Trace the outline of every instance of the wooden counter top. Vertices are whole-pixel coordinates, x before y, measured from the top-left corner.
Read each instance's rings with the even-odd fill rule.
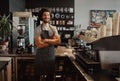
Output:
[[[34,54],[24,53],[26,54],[0,54],[0,57],[34,57],[36,55]],[[58,56],[63,57],[68,55],[62,54],[55,54],[56,58]]]
[[[85,71],[85,70],[80,64],[79,65],[75,59],[71,59],[71,57],[70,57],[65,54],[56,54],[56,57],[68,57],[75,67],[80,74],[82,74],[82,75],[86,80],[87,81],[118,81],[114,78],[116,77],[114,77],[109,74],[110,73],[105,71],[99,70],[101,71],[93,72]],[[36,55],[34,54],[3,54],[5,55],[1,54],[0,53],[0,57],[33,57]]]

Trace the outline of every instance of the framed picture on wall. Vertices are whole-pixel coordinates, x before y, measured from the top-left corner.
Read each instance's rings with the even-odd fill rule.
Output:
[[[106,20],[108,16],[111,17],[113,17],[113,14],[117,11],[115,10],[90,10],[90,26],[93,27],[100,27],[101,25],[105,25],[106,24]]]

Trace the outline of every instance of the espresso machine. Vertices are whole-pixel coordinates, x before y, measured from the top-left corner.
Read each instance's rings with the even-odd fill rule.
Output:
[[[32,12],[23,12],[19,11],[17,12],[13,12],[13,17],[12,18],[14,22],[13,23],[14,28],[13,29],[13,47],[15,50],[16,54],[20,54],[24,52],[28,52],[27,51],[29,52],[29,49],[28,51],[29,47],[30,47],[30,50],[32,46],[32,52],[34,52],[34,46],[33,48],[34,44],[34,29],[36,26],[37,16],[32,15]],[[27,48],[28,47],[28,49]]]

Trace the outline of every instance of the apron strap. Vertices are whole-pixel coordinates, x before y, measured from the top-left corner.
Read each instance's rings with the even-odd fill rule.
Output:
[[[53,33],[52,38],[55,34],[55,32],[53,28],[49,25],[49,27]],[[41,28],[41,32],[44,31],[43,28],[42,24],[40,27]],[[49,31],[49,30],[48,29],[48,31]]]

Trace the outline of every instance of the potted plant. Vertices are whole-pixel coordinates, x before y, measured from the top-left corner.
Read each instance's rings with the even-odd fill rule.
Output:
[[[8,51],[8,43],[10,36],[12,33],[13,28],[12,23],[12,21],[10,19],[10,15],[5,16],[7,15],[2,15],[4,16],[0,16],[0,35],[1,49],[2,47],[1,51],[6,51],[4,50]]]

